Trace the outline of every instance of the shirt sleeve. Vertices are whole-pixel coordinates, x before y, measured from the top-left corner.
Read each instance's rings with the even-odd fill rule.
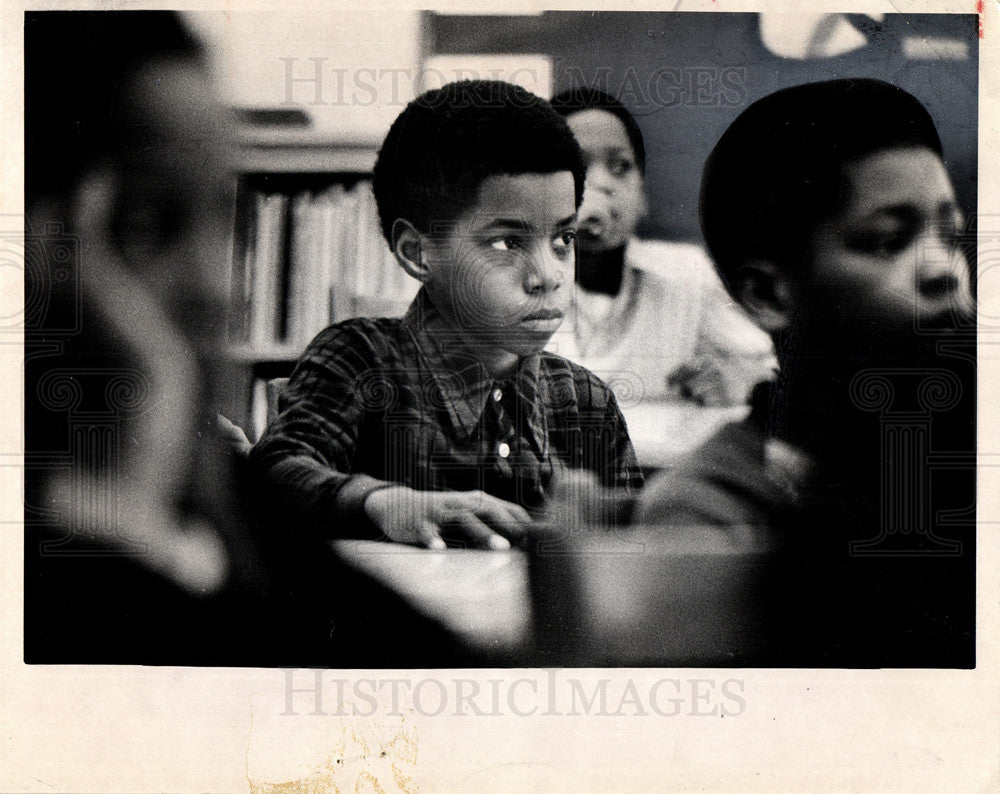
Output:
[[[359,378],[378,369],[378,356],[373,343],[373,329],[362,325],[343,324],[326,330],[311,344],[298,364],[279,402],[279,413],[251,452],[251,464],[257,472],[266,492],[262,497],[278,515],[284,514],[332,537],[367,536],[374,531],[364,512],[364,503],[369,493],[392,484],[363,474],[353,474],[352,469],[360,433],[366,419],[366,407],[357,387]]]
[[[606,494],[611,498],[604,508],[606,519],[610,521],[610,526],[625,526],[630,523],[644,479],[628,431],[626,422],[612,393],[607,391],[607,401],[602,422],[602,430],[597,437],[600,441],[599,448],[593,451],[591,462],[604,488],[612,490]]]
[[[610,388],[595,375],[583,367],[557,357],[553,360],[552,367],[558,374],[551,388],[553,395],[566,388],[575,397],[564,411],[556,411],[561,429],[556,438],[561,438],[558,452],[564,464],[570,468],[593,473],[603,487],[619,490],[624,495],[636,494],[643,485],[643,477],[628,431],[626,421]],[[570,379],[571,383],[559,382],[562,378]]]
[[[643,487],[643,476],[628,431],[626,421],[613,394],[609,390],[606,418],[607,424],[611,431],[609,435],[610,447],[608,458],[610,465],[602,478],[606,487],[623,489],[634,495]]]
[[[624,490],[631,493],[637,492],[643,486],[643,476],[628,431],[626,421],[611,390],[601,380],[581,367],[575,367],[574,378],[579,398],[580,412],[576,419],[582,442],[582,458],[574,464],[595,474],[604,487]]]

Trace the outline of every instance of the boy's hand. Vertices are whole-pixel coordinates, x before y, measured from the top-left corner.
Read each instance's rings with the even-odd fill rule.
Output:
[[[226,417],[221,414],[216,414],[216,426],[221,438],[232,453],[239,457],[247,457],[253,445],[246,436],[245,432]]]
[[[691,400],[703,406],[721,406],[737,404],[741,401],[733,394],[734,390],[718,363],[705,356],[697,356],[693,362],[681,365],[668,376],[667,381],[668,388],[683,398]]]
[[[510,548],[510,541],[520,541],[532,519],[522,507],[478,491],[462,492],[442,492],[418,491],[402,486],[374,490],[365,500],[364,508],[368,516],[389,539],[432,549],[442,549],[447,547],[441,532],[460,537],[476,547],[502,550]]]

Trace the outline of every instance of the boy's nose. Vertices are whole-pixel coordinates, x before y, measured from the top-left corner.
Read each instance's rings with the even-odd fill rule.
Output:
[[[612,218],[612,208],[610,200],[611,194],[610,190],[593,184],[588,180],[582,203],[578,212],[578,226],[585,232],[595,237],[600,237]]]
[[[928,248],[917,268],[916,279],[916,287],[918,299],[925,302],[927,308],[936,307],[965,316],[973,311],[972,291],[969,285],[969,275],[968,266],[962,253],[942,241]]]
[[[963,255],[945,241],[935,239],[924,251],[916,273],[916,287],[920,298],[936,303],[948,301],[964,307],[971,302],[967,264]]]
[[[961,284],[957,276],[949,273],[920,278],[918,285],[919,291],[923,297],[934,300],[944,298],[957,292],[960,288]]]
[[[562,285],[565,275],[566,263],[557,258],[553,253],[541,253],[531,259],[526,277],[525,288],[529,294],[534,294],[555,291]]]

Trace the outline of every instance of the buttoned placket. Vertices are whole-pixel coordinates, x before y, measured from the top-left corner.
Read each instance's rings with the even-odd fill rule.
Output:
[[[498,472],[505,478],[511,478],[514,474],[511,457],[516,439],[516,427],[508,409],[504,404],[504,399],[509,393],[508,402],[513,395],[513,386],[494,383],[491,392],[487,410],[491,413],[492,422],[497,430],[495,447],[493,451],[495,457],[494,464]]]

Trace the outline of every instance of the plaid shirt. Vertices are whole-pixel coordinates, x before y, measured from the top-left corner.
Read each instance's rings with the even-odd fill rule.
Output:
[[[563,467],[593,471],[604,486],[637,490],[643,482],[623,418],[609,389],[589,371],[547,351],[523,358],[514,375],[497,381],[462,345],[463,335],[449,328],[421,290],[403,319],[353,319],[326,329],[308,346],[279,402],[279,414],[250,454],[279,509],[311,516],[334,535],[353,535],[364,520],[363,504],[369,493],[391,482],[420,490],[481,490],[532,510],[540,508],[553,473]],[[345,524],[343,531],[333,531],[333,524]]]

